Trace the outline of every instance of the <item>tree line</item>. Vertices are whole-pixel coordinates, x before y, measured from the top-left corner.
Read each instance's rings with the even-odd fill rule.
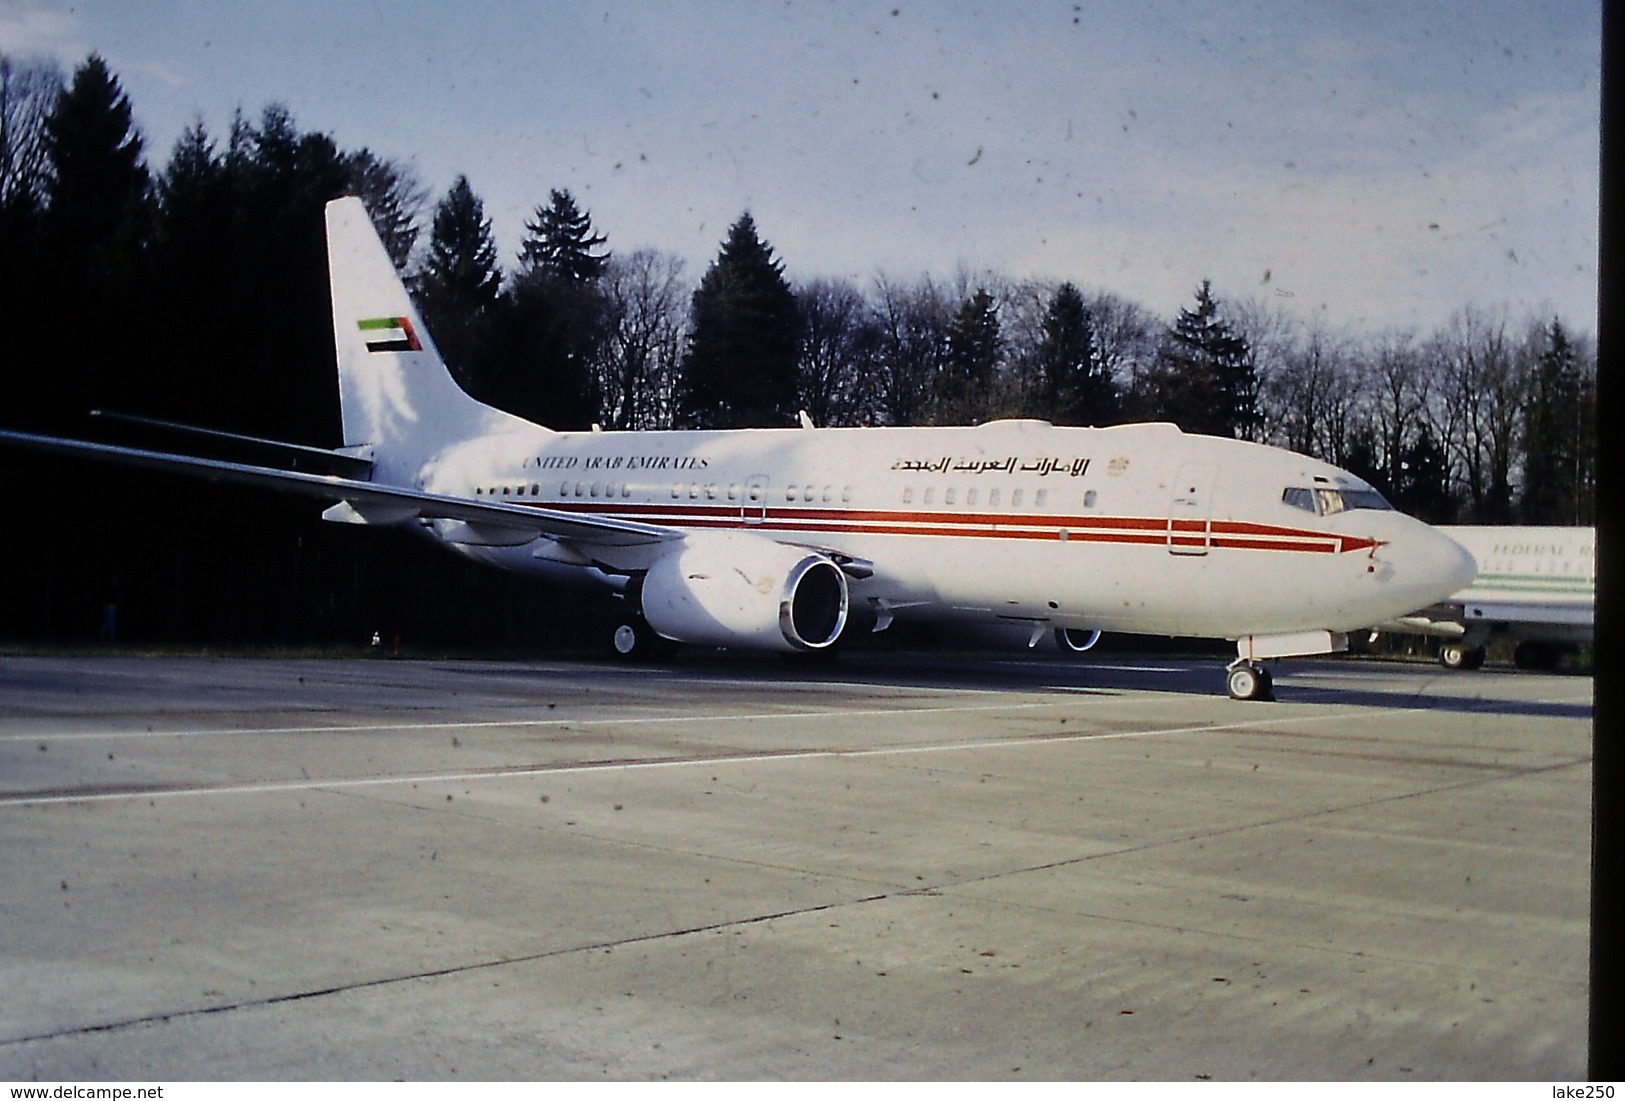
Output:
[[[732,223],[715,259],[695,281],[679,258],[652,248],[620,252],[563,185],[536,206],[513,264],[504,264],[478,194],[464,176],[434,200],[409,164],[299,128],[285,106],[270,104],[254,120],[237,111],[221,136],[194,121],[156,169],[117,76],[94,54],[67,76],[55,62],[0,57],[0,303],[6,314],[1,418],[7,427],[83,434],[87,409],[102,409],[323,446],[340,443],[321,209],[338,195],[359,194],[456,377],[475,397],[556,429],[793,425],[803,409],[819,425],[971,423],[1006,416],[1094,426],[1157,418],[1196,431],[1279,444],[1335,463],[1367,478],[1403,509],[1433,522],[1594,523],[1596,357],[1589,337],[1556,318],[1519,318],[1469,305],[1436,330],[1360,333],[1294,317],[1263,301],[1223,299],[1205,280],[1170,320],[1108,290],[983,273],[792,281],[748,211]],[[306,613],[299,635],[322,635],[322,614]],[[166,491],[180,513],[201,489]],[[80,474],[105,487],[133,475]],[[125,532],[103,533],[133,559]],[[287,600],[304,608],[304,581]]]

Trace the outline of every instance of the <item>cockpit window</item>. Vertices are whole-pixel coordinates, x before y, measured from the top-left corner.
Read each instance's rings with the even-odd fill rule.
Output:
[[[1380,493],[1373,489],[1358,490],[1354,489],[1343,489],[1342,494],[1346,507],[1350,509],[1364,509],[1386,511],[1394,508]]]
[[[1349,510],[1365,509],[1370,510],[1391,510],[1392,506],[1380,493],[1372,489],[1332,488],[1318,486],[1312,489],[1304,487],[1287,487],[1283,492],[1282,499],[1285,504],[1319,515],[1329,516]]]
[[[1283,502],[1289,505],[1313,513],[1317,512],[1313,493],[1310,489],[1298,487],[1287,487],[1283,493]]]

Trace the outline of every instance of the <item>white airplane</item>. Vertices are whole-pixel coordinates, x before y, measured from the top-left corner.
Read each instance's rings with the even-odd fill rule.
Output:
[[[1553,668],[1563,648],[1593,642],[1595,609],[1595,529],[1591,527],[1519,526],[1450,526],[1437,529],[1457,541],[1474,556],[1479,571],[1473,583],[1439,603],[1408,616],[1379,625],[1378,629],[1444,638],[1440,661],[1450,669],[1476,669],[1482,665],[1489,641],[1502,637],[1514,643],[1513,659],[1520,668]]]
[[[332,463],[326,475],[15,433],[0,434],[13,444],[101,458],[328,499],[328,521],[408,527],[482,562],[545,577],[590,578],[619,590],[627,608],[613,645],[631,657],[679,643],[788,652],[828,652],[844,637],[906,621],[1022,626],[1031,645],[1052,633],[1064,649],[1084,650],[1104,631],[1236,639],[1227,688],[1237,698],[1271,698],[1265,659],[1346,649],[1346,632],[1433,604],[1472,581],[1474,561],[1457,543],[1394,509],[1364,481],[1323,462],[1259,444],[1185,434],[1168,423],[1068,429],[1037,421],[999,421],[975,427],[813,428],[648,432],[555,432],[474,401],[451,378],[357,198],[345,198],[326,208],[344,446],[333,452],[288,446],[288,455]]]

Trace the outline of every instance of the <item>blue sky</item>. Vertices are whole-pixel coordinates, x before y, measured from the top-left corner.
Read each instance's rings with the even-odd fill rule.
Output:
[[[953,276],[958,269],[1071,280],[1124,295],[1169,318],[1208,277],[1221,297],[1256,297],[1340,327],[1433,326],[1466,305],[1562,318],[1576,330],[1595,330],[1601,13],[1598,2],[1142,2],[656,2],[558,3],[494,0],[436,3],[375,0],[0,0],[0,52],[57,57],[69,70],[93,50],[106,57],[130,96],[156,168],[194,117],[221,135],[239,105],[253,118],[272,100],[287,104],[299,126],[412,163],[436,199],[464,172],[484,202],[510,263],[526,218],[554,186],[571,189],[616,250],[652,247],[684,257],[697,280],[734,219],[747,208],[793,278]]]

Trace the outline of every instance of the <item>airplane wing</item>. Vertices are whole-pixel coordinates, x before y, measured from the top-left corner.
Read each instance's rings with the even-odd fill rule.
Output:
[[[191,475],[213,481],[257,487],[346,503],[362,517],[387,517],[390,522],[404,522],[415,518],[456,520],[472,526],[522,532],[602,546],[630,546],[682,539],[684,533],[672,528],[607,517],[564,512],[527,505],[480,501],[343,477],[287,470],[98,443],[0,430],[0,442],[31,449]]]

